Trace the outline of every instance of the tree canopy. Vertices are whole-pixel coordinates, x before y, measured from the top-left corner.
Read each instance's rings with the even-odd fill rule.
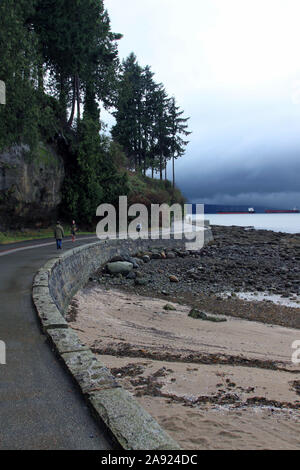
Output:
[[[15,143],[27,143],[33,151],[41,140],[55,144],[62,151],[65,162],[66,177],[63,189],[63,202],[62,209],[65,214],[69,212],[80,219],[92,220],[95,209],[101,202],[115,202],[118,195],[128,193],[126,170],[132,170],[143,174],[159,172],[161,181],[168,161],[183,156],[187,141],[183,138],[188,135],[187,120],[173,98],[169,97],[163,85],[156,82],[150,66],[141,67],[133,53],[120,64],[118,53],[118,42],[123,35],[111,31],[110,18],[102,0],[0,0],[0,79],[6,83],[7,105],[0,107],[0,151]],[[100,117],[101,106],[111,111],[117,120],[111,131],[111,138],[102,133]]]
[[[188,119],[183,117],[183,113],[177,105],[174,97],[169,98],[163,85],[155,82],[154,75],[149,66],[141,67],[138,62],[136,57],[132,52],[122,64],[117,86],[117,95],[114,114],[116,123],[112,130],[112,136],[123,148],[127,156],[129,166],[137,171],[143,171],[145,175],[150,168],[153,173],[158,170],[162,181],[163,173],[169,160],[178,158],[183,155],[188,142],[182,138],[190,134],[187,123]]]

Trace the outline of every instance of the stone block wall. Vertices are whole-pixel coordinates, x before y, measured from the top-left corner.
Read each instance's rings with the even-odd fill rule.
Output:
[[[147,251],[151,248],[180,248],[185,249],[184,240],[139,240],[135,241],[131,240],[115,240],[101,241],[73,249],[50,261],[38,271],[34,279],[32,294],[34,304],[44,332],[53,346],[56,352],[80,389],[92,410],[95,417],[106,425],[108,432],[113,438],[117,445],[127,450],[180,450],[178,445],[126,390],[122,389],[116,379],[98,357],[91,352],[86,345],[81,343],[75,331],[70,328],[64,317],[65,312],[72,298],[79,289],[84,286],[92,274],[115,255],[132,255],[140,251]],[[211,231],[208,227],[205,231],[205,244],[213,239]]]

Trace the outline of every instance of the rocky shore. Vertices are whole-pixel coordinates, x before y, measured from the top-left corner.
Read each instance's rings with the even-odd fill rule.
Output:
[[[143,295],[152,296],[186,304],[198,309],[205,314],[219,314],[239,317],[271,324],[300,328],[300,317],[299,313],[300,303],[300,234],[295,235],[238,227],[225,227],[213,226],[214,241],[198,252],[192,252],[176,250],[165,250],[162,243],[161,249],[138,254],[133,258],[120,257],[112,259],[110,264],[104,267],[90,280],[107,288],[115,287],[122,290]]]
[[[87,286],[74,297],[66,319],[82,340],[109,367],[116,378],[184,449],[299,449],[300,391],[300,369],[291,360],[293,342],[299,338],[300,318],[300,234],[292,235],[234,227],[213,227],[214,241],[198,252],[169,249],[165,246],[146,252],[138,252],[133,256],[114,257],[93,276]]]

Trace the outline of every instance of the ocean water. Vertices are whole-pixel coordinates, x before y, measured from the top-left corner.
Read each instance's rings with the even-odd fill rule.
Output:
[[[211,225],[216,225],[233,226],[253,227],[256,229],[262,229],[288,233],[300,233],[300,214],[294,214],[205,214],[205,219],[209,220]]]

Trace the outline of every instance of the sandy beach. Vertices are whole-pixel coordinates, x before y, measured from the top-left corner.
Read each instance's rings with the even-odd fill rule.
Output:
[[[184,449],[300,449],[300,367],[291,363],[291,345],[299,336],[299,331],[295,329],[237,318],[227,318],[226,322],[218,323],[189,318],[190,306],[167,301],[176,310],[165,310],[166,300],[141,295],[108,288],[91,283],[76,295],[69,310],[68,320],[81,338],[101,359],[112,371],[122,386],[129,390]]]

